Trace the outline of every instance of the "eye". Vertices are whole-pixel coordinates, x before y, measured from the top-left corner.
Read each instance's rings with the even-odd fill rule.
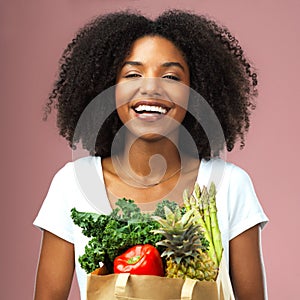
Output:
[[[128,74],[123,77],[125,78],[132,78],[141,77],[141,75],[136,73],[130,73],[132,74]]]
[[[163,78],[170,79],[171,80],[180,81],[180,78],[174,75],[167,75],[163,76]]]

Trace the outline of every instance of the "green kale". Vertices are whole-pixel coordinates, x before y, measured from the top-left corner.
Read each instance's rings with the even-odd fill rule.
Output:
[[[175,211],[178,206],[179,205],[175,202],[165,199],[157,205],[156,209],[153,214],[154,216],[158,216],[164,219],[166,218],[165,215],[164,207],[166,206],[167,207],[173,212],[175,212]]]
[[[107,260],[105,250],[99,242],[98,238],[94,237],[88,243],[85,248],[85,253],[81,256],[79,258],[79,262],[82,268],[88,273],[89,273],[98,268],[100,262],[106,262]]]
[[[85,253],[79,259],[81,266],[88,274],[99,267],[99,263],[103,262],[111,273],[114,259],[131,247],[138,244],[149,244],[154,245],[163,238],[160,234],[153,235],[152,230],[159,228],[159,223],[153,220],[149,214],[141,213],[140,209],[133,201],[123,198],[116,202],[116,208],[112,211],[110,215],[99,215],[92,213],[79,212],[73,207],[71,216],[75,224],[81,227],[84,235],[91,238],[85,248]]]
[[[74,223],[83,229],[82,230],[82,231],[85,236],[90,237],[95,237],[99,235],[105,228],[110,218],[106,215],[100,215],[95,213],[79,212],[74,208],[72,209],[71,210],[71,219],[72,217]]]

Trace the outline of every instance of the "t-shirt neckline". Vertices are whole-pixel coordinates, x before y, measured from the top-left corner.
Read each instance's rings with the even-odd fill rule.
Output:
[[[103,170],[102,165],[102,158],[99,156],[95,156],[93,162],[94,160],[95,167],[100,180],[101,180],[101,182],[105,188],[105,201],[106,201],[105,205],[107,205],[112,211],[113,209],[113,208],[109,199],[105,185],[104,178]],[[200,181],[200,174],[204,174],[203,173],[204,164],[206,163],[205,160],[201,159],[197,175],[196,179],[196,183]],[[143,207],[144,205],[146,208],[147,204],[141,204],[140,202],[139,206]],[[147,211],[142,210],[145,212]]]

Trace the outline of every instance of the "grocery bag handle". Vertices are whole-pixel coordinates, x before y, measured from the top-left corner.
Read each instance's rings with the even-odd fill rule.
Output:
[[[128,279],[129,279],[130,275],[130,273],[119,273],[117,277],[115,285],[115,294],[116,298],[125,297],[125,291]],[[192,296],[195,285],[197,281],[189,278],[186,278],[184,282],[181,292],[181,300],[192,300]]]
[[[192,296],[195,285],[197,281],[198,280],[189,279],[191,278],[186,278],[182,287],[181,294],[181,300],[192,300]]]
[[[115,287],[115,297],[122,296],[120,297],[125,296],[125,291],[126,285],[130,275],[130,273],[119,273],[116,280]]]

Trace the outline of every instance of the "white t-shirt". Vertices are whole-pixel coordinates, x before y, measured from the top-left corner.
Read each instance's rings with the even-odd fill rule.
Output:
[[[75,252],[75,263],[76,273],[80,289],[81,299],[86,299],[86,272],[79,266],[78,257],[84,253],[84,249],[89,239],[82,234],[81,228],[73,223],[70,211],[74,206],[78,211],[89,212],[94,212],[102,214],[109,214],[112,209],[105,190],[102,169],[101,158],[90,156],[68,163],[61,169],[57,173],[53,179],[47,195],[37,216],[33,224],[40,228],[47,230],[65,240],[74,244]],[[217,214],[222,237],[225,259],[229,264],[229,241],[241,233],[255,225],[260,224],[262,228],[268,220],[257,198],[250,178],[246,172],[233,164],[225,162],[219,159],[212,159],[209,161],[202,160],[200,166],[197,181],[201,186],[208,185],[211,180],[215,182],[217,186],[217,193],[216,197],[218,213]]]

